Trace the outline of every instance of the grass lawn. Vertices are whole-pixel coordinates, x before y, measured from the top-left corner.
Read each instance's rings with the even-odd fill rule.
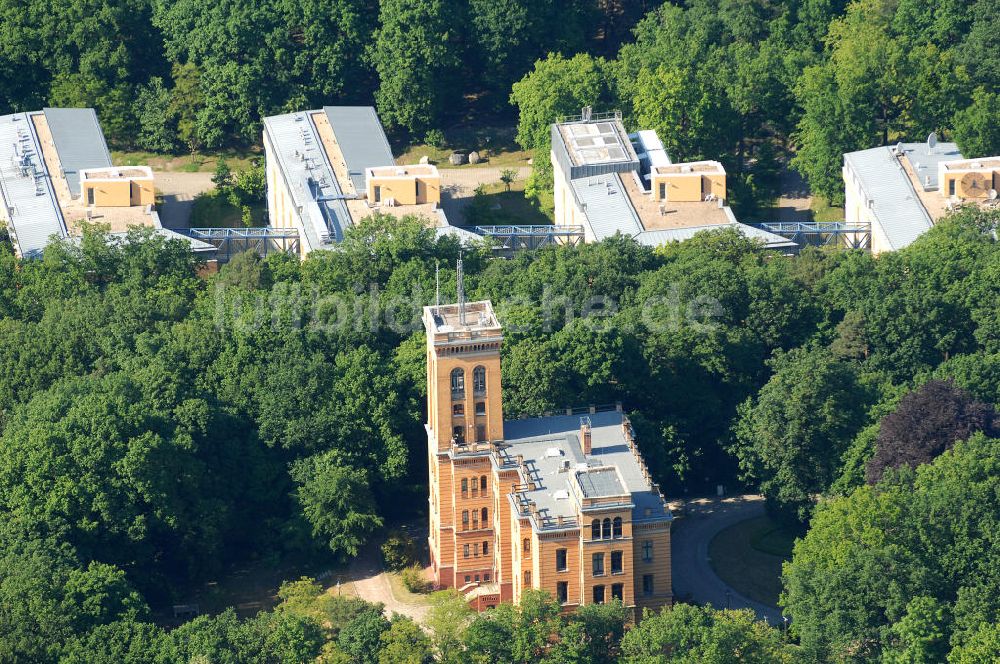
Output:
[[[845,212],[843,207],[830,206],[828,202],[821,196],[813,196],[811,209],[813,214],[813,220],[818,222],[839,221],[843,221],[845,217]]]
[[[401,603],[412,605],[425,605],[429,604],[429,594],[413,593],[408,590],[404,584],[400,573],[392,572],[386,572],[393,596]]]
[[[709,545],[709,556],[713,568],[720,578],[746,597],[771,606],[776,606],[781,587],[780,575],[782,562],[790,557],[795,534],[765,516],[741,522],[718,533]]]
[[[459,166],[453,165],[447,160],[454,150],[450,148],[438,148],[424,144],[410,145],[404,153],[397,157],[396,162],[401,165],[418,163],[421,157],[427,156],[429,161],[441,168],[472,168],[481,167],[484,162],[476,165],[466,164]],[[485,163],[493,167],[526,166],[532,155],[531,151],[511,149],[498,151],[490,150],[489,158]],[[480,154],[484,153],[480,149]]]
[[[194,199],[189,225],[193,228],[203,228],[207,227],[220,228],[243,228],[242,211],[230,203],[226,198],[213,195],[211,191],[200,195]],[[252,206],[251,212],[253,220],[251,226],[258,227],[267,225],[267,213],[264,205]]]
[[[553,220],[533,201],[525,197],[524,191],[525,181],[517,181],[512,183],[510,191],[506,191],[502,182],[484,186],[486,216],[475,221],[476,225],[550,225]]]
[[[262,156],[261,151],[249,150],[230,150],[221,150],[217,153],[201,153],[181,155],[166,155],[140,151],[130,152],[112,151],[112,160],[115,165],[123,166],[146,165],[151,167],[155,171],[204,172],[214,172],[217,162],[220,157],[224,158],[233,171],[244,170],[249,167],[253,158]]]

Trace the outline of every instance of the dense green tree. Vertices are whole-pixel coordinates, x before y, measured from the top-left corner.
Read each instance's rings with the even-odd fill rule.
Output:
[[[360,547],[371,533],[382,525],[383,521],[377,514],[365,471],[340,464],[336,452],[328,452],[304,459],[293,465],[291,475],[298,484],[297,497],[307,521],[311,524],[313,535],[325,541],[334,554],[342,558],[357,555]]]
[[[337,99],[347,102],[361,98],[358,91],[366,89],[369,77],[361,59],[356,57],[372,37],[374,13],[366,0],[345,0],[332,3],[269,1],[262,3],[232,0],[220,5],[208,5],[188,0],[171,0],[158,3],[153,21],[162,34],[168,57],[177,64],[198,69],[174,69],[177,88],[184,87],[183,99],[177,98],[182,140],[190,146],[216,148],[233,141],[258,142],[262,118],[267,115],[318,106]]]
[[[368,50],[368,58],[378,75],[379,86],[375,96],[381,120],[389,127],[404,129],[418,136],[441,123],[446,110],[456,105],[454,84],[460,61],[451,19],[461,7],[450,0],[385,0],[379,3],[379,23]]]
[[[128,620],[145,617],[148,610],[140,595],[130,586],[121,570],[102,563],[81,566],[72,548],[51,538],[32,539],[33,530],[20,527],[24,520],[7,519],[3,525],[0,550],[0,659],[7,661],[55,662],[61,647],[75,635],[120,620]]]
[[[433,654],[429,638],[423,631],[420,626],[411,619],[403,616],[394,615],[388,630],[382,632],[380,636],[380,644],[378,652],[378,664],[430,664],[433,660]]]
[[[374,608],[362,612],[356,616],[340,630],[338,638],[338,646],[357,664],[379,664],[379,651],[383,641],[382,636],[391,630],[390,622],[382,614],[381,609]]]
[[[660,663],[705,663],[718,664],[791,662],[795,660],[780,631],[756,619],[751,610],[733,610],[717,611],[709,607],[700,607],[679,603],[672,608],[663,610],[658,613],[647,612],[638,625],[627,633],[622,641],[622,661],[634,664]]]
[[[938,456],[931,464],[894,474],[874,487],[861,486],[850,495],[822,502],[804,539],[797,541],[792,561],[785,568],[782,602],[806,653],[818,661],[869,661],[886,651],[907,661],[937,661],[951,638],[965,639],[984,621],[995,621],[999,609],[996,596],[986,589],[997,583],[996,550],[997,514],[997,466],[1000,461],[1000,443],[979,435]]]
[[[797,349],[773,359],[774,374],[756,397],[740,406],[738,421],[735,426],[736,445],[734,449],[745,477],[759,481],[760,490],[776,507],[795,511],[802,521],[809,515],[813,495],[828,489],[836,476],[840,460],[850,439],[863,427],[866,397],[853,366],[833,358],[825,349]]]
[[[954,118],[954,137],[963,155],[967,158],[994,156],[1000,153],[1000,132],[995,123],[989,123],[990,109],[995,109],[1000,102],[1000,94],[987,92],[984,88],[979,88],[973,93],[972,102],[968,107],[957,112]]]

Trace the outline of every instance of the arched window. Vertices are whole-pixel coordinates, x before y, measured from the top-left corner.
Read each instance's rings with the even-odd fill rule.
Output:
[[[464,477],[461,481],[461,492],[463,497],[467,497],[468,491],[468,479]]]
[[[622,519],[621,517],[615,517],[613,521],[613,538],[620,538],[623,536]]]
[[[465,445],[464,430],[464,426],[454,426],[453,429],[453,437],[455,444],[460,445]]]
[[[464,370],[461,368],[454,368],[451,373],[451,389],[453,398],[464,396],[465,388],[465,379]]]
[[[473,375],[473,386],[474,394],[479,395],[485,394],[486,390],[486,369],[482,366],[478,366],[474,368]]]
[[[602,523],[602,539],[610,539],[612,536],[612,526],[610,518],[605,518]]]
[[[530,539],[524,537],[523,542],[523,551],[526,553],[530,553],[531,548],[530,543]]]
[[[482,545],[482,552],[484,556],[490,555],[489,554],[489,545],[487,541],[484,541]]]
[[[464,404],[459,403],[453,405],[453,416],[464,416]]]
[[[480,490],[485,493],[487,489],[487,479],[485,475],[480,476]]]
[[[599,519],[594,519],[592,522],[592,539],[597,540],[595,539],[600,539],[601,535],[601,525]]]
[[[488,521],[488,509],[484,507],[481,511],[481,518],[483,523],[483,527],[486,527],[486,525]]]

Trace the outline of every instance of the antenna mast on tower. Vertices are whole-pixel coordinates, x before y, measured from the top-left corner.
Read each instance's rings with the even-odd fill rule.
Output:
[[[463,261],[460,253],[460,256],[457,262],[457,289],[459,318],[459,322],[462,326],[466,324],[465,311],[464,277],[463,270]]]

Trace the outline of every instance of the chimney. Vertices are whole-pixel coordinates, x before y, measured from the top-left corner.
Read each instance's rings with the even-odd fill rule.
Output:
[[[582,448],[584,455],[590,455],[592,452],[592,432],[591,421],[589,417],[580,417],[580,439]]]

